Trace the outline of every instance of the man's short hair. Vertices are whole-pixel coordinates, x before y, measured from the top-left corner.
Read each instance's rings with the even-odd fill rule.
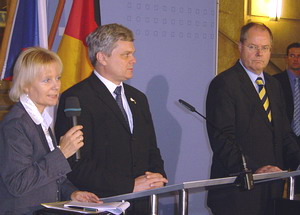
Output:
[[[97,53],[100,52],[104,53],[105,55],[110,56],[112,52],[112,51],[115,47],[115,43],[120,40],[123,41],[128,41],[132,42],[134,41],[134,37],[133,32],[129,29],[119,24],[113,23],[114,24],[109,24],[101,26],[96,29],[86,37],[86,42],[88,46],[88,52],[89,58],[93,66],[95,66],[97,61],[96,56]]]
[[[300,43],[296,42],[295,43],[291,43],[290,46],[289,44],[286,50],[286,54],[288,57],[289,51],[292,47],[293,48],[300,48]]]
[[[240,37],[240,42],[243,43],[244,43],[246,39],[247,41],[247,34],[250,28],[251,29],[252,27],[257,28],[261,30],[265,30],[268,31],[269,34],[271,39],[271,44],[273,40],[273,36],[271,31],[265,24],[256,22],[250,22],[248,23],[241,28]]]

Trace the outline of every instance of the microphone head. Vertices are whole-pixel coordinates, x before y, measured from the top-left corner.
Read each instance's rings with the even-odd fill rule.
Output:
[[[65,107],[64,111],[67,117],[80,116],[81,110],[79,101],[78,97],[73,96],[71,97],[67,97],[65,103]]]
[[[181,104],[186,108],[192,112],[196,112],[196,111],[195,107],[194,107],[188,103],[181,99],[178,100],[180,104]]]

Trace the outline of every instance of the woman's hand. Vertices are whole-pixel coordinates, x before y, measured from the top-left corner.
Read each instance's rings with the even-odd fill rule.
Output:
[[[65,134],[65,135],[60,138],[60,145],[59,143],[60,149],[66,158],[68,158],[73,155],[76,151],[84,145],[83,140],[83,132],[80,130],[84,127],[80,125],[78,125],[73,127]]]
[[[98,203],[102,203],[104,202],[100,201],[99,197],[94,194],[94,193],[83,191],[76,191],[71,194],[71,199],[76,201],[83,202],[89,202]]]

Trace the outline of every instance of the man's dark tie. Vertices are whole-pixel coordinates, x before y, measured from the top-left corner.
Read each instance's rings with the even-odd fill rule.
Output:
[[[259,89],[259,96],[262,102],[264,108],[267,113],[268,118],[270,122],[272,121],[271,108],[270,110],[269,100],[267,96],[266,90],[262,79],[263,78],[259,77],[256,80],[256,84],[258,85]]]
[[[294,110],[293,121],[293,125],[292,125],[294,133],[298,136],[300,136],[300,93],[299,82],[299,78],[295,78],[294,93]]]
[[[127,115],[125,110],[123,106],[122,98],[121,94],[122,86],[118,86],[118,88],[117,86],[114,92],[116,94],[116,98],[115,98],[118,105],[123,115],[128,126],[129,126],[129,123]]]

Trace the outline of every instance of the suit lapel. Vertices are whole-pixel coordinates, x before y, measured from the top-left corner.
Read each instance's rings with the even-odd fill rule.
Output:
[[[90,84],[91,86],[94,90],[96,94],[101,100],[104,103],[108,106],[115,115],[116,117],[127,131],[131,134],[129,126],[125,120],[123,115],[118,105],[113,97],[107,88],[98,78],[93,72],[89,79]]]
[[[33,129],[35,128],[37,131],[40,137],[42,144],[44,148],[47,152],[50,152],[50,149],[46,138],[42,128],[41,123],[40,125],[36,125],[32,119],[31,119],[29,115],[26,111],[24,107],[21,103],[20,101],[19,103],[16,104],[19,105],[24,111],[25,112],[32,123],[32,124],[34,128],[31,128]],[[53,144],[56,144],[55,139],[54,140],[52,139],[53,140]]]
[[[133,122],[133,132],[134,134],[134,129],[137,125],[136,126],[138,114],[137,113],[137,102],[135,97],[130,90],[126,84],[122,84],[124,85],[125,93],[125,95],[127,100],[132,114]]]
[[[283,77],[283,79],[282,79],[284,83],[283,91],[285,91],[285,95],[288,96],[289,103],[293,104],[293,99],[294,101],[291,86],[287,71],[285,71]]]
[[[58,144],[57,143],[55,136],[54,136],[52,131],[50,127],[49,126],[49,130],[48,128],[50,136],[52,140],[53,146],[56,147],[57,147]]]
[[[278,103],[278,96],[270,92],[279,92],[273,89],[274,85],[274,83],[273,85],[270,79],[271,78],[266,75],[265,74],[266,88],[267,94],[268,96],[271,109],[272,113],[272,120],[273,122],[280,121],[276,119],[276,118],[278,114],[278,108],[276,108],[276,103]]]
[[[286,101],[287,101],[286,104],[287,107],[286,107],[289,112],[288,111],[289,118],[292,122],[294,110],[294,100],[290,82],[289,78],[288,73],[289,72],[285,71],[283,73],[282,79],[281,79],[283,84],[282,85],[283,87],[282,88],[284,92]]]
[[[42,143],[44,147],[47,152],[50,152],[50,149],[46,138],[41,125],[42,124],[38,125],[35,124],[36,127],[40,137],[42,141]],[[53,143],[54,145],[54,140]]]

